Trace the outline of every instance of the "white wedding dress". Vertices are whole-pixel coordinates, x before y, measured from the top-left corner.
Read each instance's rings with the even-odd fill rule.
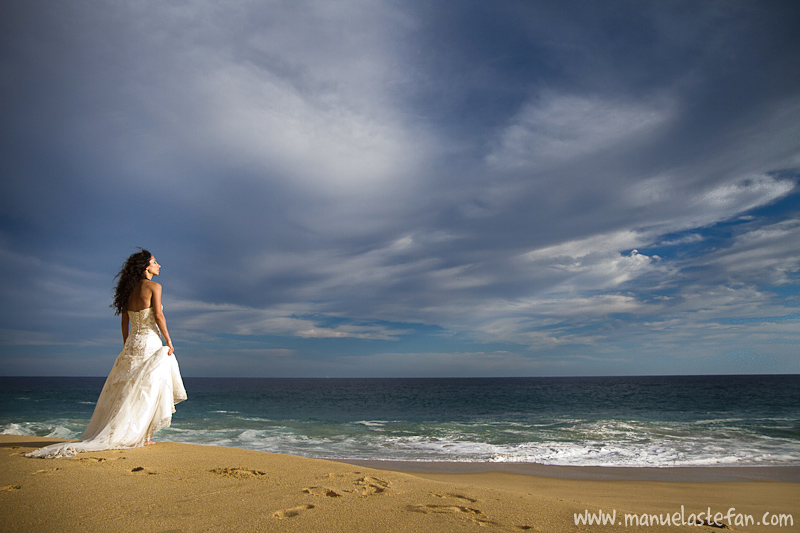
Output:
[[[169,427],[176,403],[188,399],[175,357],[168,355],[169,347],[163,346],[152,308],[136,312],[128,311],[130,322],[130,332],[122,351],[117,358],[101,392],[92,417],[80,441],[55,444],[27,453],[28,457],[52,458],[73,456],[77,453],[104,450],[143,447],[159,429]]]

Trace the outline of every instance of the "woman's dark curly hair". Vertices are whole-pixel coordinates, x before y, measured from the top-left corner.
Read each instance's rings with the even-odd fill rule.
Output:
[[[137,283],[146,277],[144,273],[148,266],[152,257],[151,253],[143,248],[139,248],[140,252],[132,254],[126,261],[119,272],[114,279],[119,278],[115,291],[113,303],[111,306],[115,309],[115,315],[120,315],[126,308],[128,299]]]

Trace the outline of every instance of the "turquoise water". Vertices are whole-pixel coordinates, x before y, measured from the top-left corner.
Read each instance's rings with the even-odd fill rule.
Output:
[[[172,427],[157,433],[156,440],[236,447],[321,458],[429,461],[461,461],[530,462],[555,465],[643,466],[800,465],[800,375],[771,376],[708,376],[553,378],[400,379],[293,379],[185,378],[189,400],[178,405]],[[104,378],[4,378],[0,378],[0,432],[63,438],[79,438],[91,415]]]

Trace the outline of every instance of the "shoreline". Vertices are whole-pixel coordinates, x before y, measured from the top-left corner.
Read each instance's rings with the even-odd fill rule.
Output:
[[[466,474],[501,473],[589,481],[673,481],[677,482],[772,481],[792,483],[800,483],[800,465],[746,465],[740,466],[724,465],[651,467],[643,466],[549,465],[523,462],[415,461],[319,457],[292,455],[302,459],[322,460],[375,469],[414,474]],[[226,448],[284,455],[280,453],[246,448],[165,441],[156,441],[156,443],[175,443],[193,446]],[[76,439],[62,439],[17,435],[0,435],[5,436],[33,439],[44,443],[36,446],[44,446],[54,443],[72,441]]]
[[[50,459],[26,458],[25,452],[63,439],[10,435],[0,436],[0,531],[43,532],[54,531],[370,531],[439,533],[445,531],[587,531],[587,525],[576,523],[577,517],[600,512],[614,513],[619,522],[601,526],[603,531],[719,531],[718,526],[687,524],[686,518],[710,511],[722,516],[732,508],[730,522],[735,531],[775,531],[773,526],[736,527],[736,517],[784,516],[793,523],[781,531],[800,531],[800,483],[749,478],[745,481],[697,481],[614,479],[579,479],[563,477],[564,472],[582,471],[584,467],[547,468],[537,464],[523,472],[497,471],[498,463],[472,465],[478,472],[442,472],[446,464],[425,465],[436,470],[410,471],[409,463],[373,466],[235,448],[164,442],[142,448],[85,453],[69,458]],[[684,522],[658,526],[650,522],[656,517]],[[623,516],[648,522],[635,527],[624,524]]]

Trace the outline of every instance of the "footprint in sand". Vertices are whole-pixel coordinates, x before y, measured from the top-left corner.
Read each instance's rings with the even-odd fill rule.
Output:
[[[325,474],[323,478],[330,481],[342,483],[336,488],[341,492],[354,494],[366,497],[383,493],[391,486],[390,482],[382,479],[369,476],[363,476],[361,472],[353,471],[354,472],[332,473]],[[333,497],[338,497],[342,495],[330,489],[323,487],[309,487],[304,489],[304,492],[315,495],[321,495]],[[356,488],[349,489],[341,486],[348,482],[353,484]],[[355,478],[357,475],[362,477]]]
[[[467,501],[471,503],[475,503],[479,500],[463,495],[459,494],[447,493],[431,493],[431,497],[432,496],[439,498],[450,498],[462,500]]]
[[[78,461],[83,462],[104,463],[110,461],[114,461],[122,459],[125,459],[125,457],[119,457],[106,458],[98,457],[82,457],[77,459]]]
[[[139,466],[135,467],[130,470],[133,473],[144,472],[146,468]],[[148,471],[147,474],[152,475],[157,475],[157,472]]]
[[[389,482],[381,479],[368,476],[364,476],[353,483],[358,487],[353,491],[363,496],[367,496],[384,493],[389,488],[390,484]]]
[[[407,506],[407,510],[414,512],[426,514],[446,514],[465,519],[480,525],[500,525],[483,517],[483,513],[478,509],[464,506],[454,505],[418,504]]]
[[[279,519],[285,519],[295,517],[305,510],[313,509],[314,505],[307,504],[287,509],[280,510],[275,512],[272,516]]]
[[[53,467],[55,468],[46,469],[42,469],[32,473],[35,475],[41,474],[48,475],[52,474],[57,471],[60,470],[60,467]]]
[[[266,473],[262,471],[240,467],[224,467],[222,468],[218,468],[211,470],[211,472],[225,477],[230,477],[240,479],[247,479],[258,478],[266,475]]]
[[[362,473],[358,471],[353,471],[355,472],[332,473],[325,474],[324,478],[329,479],[338,479],[347,478],[354,475],[359,475]]]
[[[318,496],[330,497],[332,498],[341,497],[341,495],[331,489],[323,487],[307,487],[303,489],[303,493],[304,492],[311,495]]]

